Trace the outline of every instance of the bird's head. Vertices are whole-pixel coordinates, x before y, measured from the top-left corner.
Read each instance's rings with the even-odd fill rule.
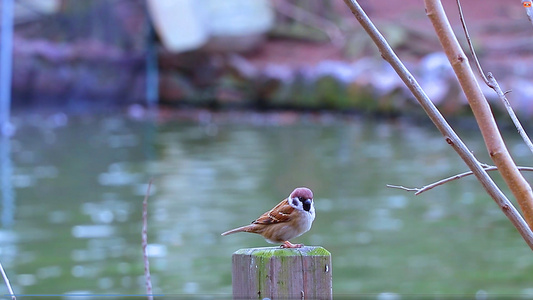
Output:
[[[311,190],[307,188],[303,187],[299,187],[294,190],[290,195],[288,200],[290,205],[295,208],[301,210],[309,212],[313,207],[313,194]]]

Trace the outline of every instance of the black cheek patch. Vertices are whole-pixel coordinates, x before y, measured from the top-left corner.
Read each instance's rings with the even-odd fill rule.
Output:
[[[307,199],[302,202],[303,206],[303,209],[306,211],[310,211],[312,201],[311,203],[311,200]]]
[[[297,207],[298,205],[298,200],[294,199],[293,198],[292,203],[293,205]]]

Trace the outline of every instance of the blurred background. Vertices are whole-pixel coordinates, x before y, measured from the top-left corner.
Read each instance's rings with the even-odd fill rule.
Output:
[[[473,177],[462,179],[419,195],[386,187],[386,183],[417,187],[466,171],[466,167],[430,123],[341,0],[2,0],[0,44],[0,201],[0,259],[17,294],[51,294],[71,299],[84,295],[132,295],[145,293],[141,244],[141,211],[148,180],[155,180],[149,201],[148,240],[154,292],[179,297],[231,298],[231,254],[240,248],[269,246],[260,236],[243,234],[221,237],[220,232],[248,223],[286,197],[298,185],[314,190],[317,218],[311,231],[293,242],[323,246],[333,254],[334,292],[338,297],[359,295],[382,299],[416,296],[532,296],[530,249]],[[360,3],[480,161],[490,162],[472,117],[424,11],[423,0],[390,1],[386,3],[364,0]],[[487,0],[481,4],[470,0],[463,3],[465,17],[484,69],[494,73],[526,126],[533,110],[532,95],[533,28],[519,1]],[[532,156],[511,126],[493,92],[485,89],[516,162],[527,166]],[[465,44],[454,0],[443,3],[461,42]],[[0,283],[0,295],[8,290]]]

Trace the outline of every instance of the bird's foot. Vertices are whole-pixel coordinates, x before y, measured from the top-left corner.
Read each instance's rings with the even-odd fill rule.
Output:
[[[305,245],[301,244],[293,244],[289,241],[286,241],[279,247],[284,248],[301,248]]]

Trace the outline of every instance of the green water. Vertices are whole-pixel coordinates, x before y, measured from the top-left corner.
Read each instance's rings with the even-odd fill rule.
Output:
[[[430,124],[418,126],[403,121],[363,120],[332,116],[252,115],[230,114],[222,117],[205,113],[185,121],[170,117],[139,120],[119,115],[93,115],[27,114],[13,116],[17,132],[9,141],[12,176],[9,182],[14,192],[13,204],[3,202],[0,237],[0,257],[16,292],[20,294],[140,294],[145,293],[140,233],[143,196],[149,179],[154,178],[153,192],[149,200],[149,234],[151,271],[155,293],[186,297],[196,295],[219,297],[231,295],[231,254],[241,248],[269,246],[260,236],[245,233],[221,237],[220,232],[248,223],[285,197],[297,186],[308,186],[314,190],[317,217],[311,231],[292,242],[323,246],[332,253],[335,295],[365,295],[376,298],[389,295],[500,295],[533,296],[533,261],[531,251],[510,223],[473,178],[467,178],[416,196],[408,192],[387,188],[386,184],[421,186],[465,170],[464,165]],[[517,160],[526,164],[532,158],[513,131],[506,140]],[[475,131],[464,130],[462,134],[475,153],[487,163],[485,151]],[[7,291],[0,283],[0,294]]]

